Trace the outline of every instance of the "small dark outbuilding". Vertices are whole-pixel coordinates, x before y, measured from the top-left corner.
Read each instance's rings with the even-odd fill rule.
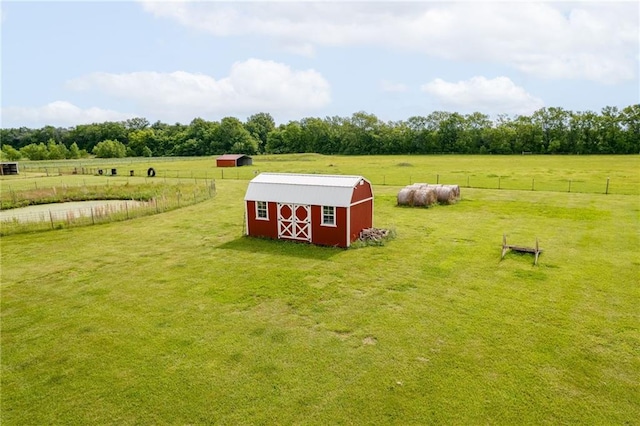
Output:
[[[250,156],[243,154],[225,154],[220,156],[216,159],[216,163],[217,167],[237,167],[249,165],[252,165],[252,159]]]
[[[1,167],[0,168],[0,175],[17,175],[19,174],[19,170],[18,163],[16,162],[2,162],[1,164],[0,162]]]

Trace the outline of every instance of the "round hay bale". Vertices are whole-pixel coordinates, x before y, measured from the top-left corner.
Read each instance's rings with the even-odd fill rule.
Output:
[[[413,205],[422,207],[426,206],[426,196],[427,190],[419,187],[420,188],[415,189],[413,197]]]
[[[438,203],[445,204],[452,204],[455,200],[455,196],[454,192],[451,188],[440,186],[435,188]]]
[[[447,187],[451,188],[454,194],[456,200],[459,200],[460,198],[460,189],[459,185],[447,185]]]
[[[428,188],[426,185],[415,190],[414,195],[414,206],[422,206],[427,207],[433,204],[437,201],[437,197],[436,193],[432,188]]]
[[[400,205],[414,205],[414,195],[415,189],[408,187],[404,187],[406,188],[401,189],[398,194],[397,197],[397,204]]]
[[[427,190],[427,206],[432,205],[437,203],[437,195],[436,191],[432,188],[426,188]]]
[[[404,189],[416,190],[422,187],[422,185],[421,184],[417,184],[413,183],[415,184],[411,184],[404,187]]]

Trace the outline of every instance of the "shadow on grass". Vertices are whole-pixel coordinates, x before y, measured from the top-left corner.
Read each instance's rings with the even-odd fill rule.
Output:
[[[540,254],[537,265],[535,263],[535,255],[531,253],[525,253],[514,251],[510,251],[505,254],[503,258],[502,257],[498,259],[498,263],[510,260],[516,261],[520,263],[529,263],[533,266],[537,267],[540,266],[540,262],[542,257],[542,251]]]
[[[344,252],[345,249],[334,247],[326,247],[300,242],[288,241],[244,236],[215,247],[219,249],[242,251],[252,253],[260,253],[292,257],[322,260],[327,260],[334,256]]]

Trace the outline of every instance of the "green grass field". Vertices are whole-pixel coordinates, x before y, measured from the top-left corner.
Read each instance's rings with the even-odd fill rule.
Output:
[[[462,187],[588,193],[601,193],[640,195],[640,156],[414,156],[325,156],[317,154],[296,154],[292,155],[261,155],[253,157],[253,166],[230,169],[215,168],[215,157],[179,158],[181,157],[108,159],[86,161],[24,162],[28,170],[36,170],[51,179],[61,172],[85,168],[96,171],[100,168],[107,170],[116,168],[118,175],[107,179],[127,180],[131,170],[135,179],[145,177],[148,167],[153,167],[157,172],[156,179],[250,179],[258,172],[283,172],[349,174],[363,175],[377,185],[403,186],[415,182],[458,184]],[[88,176],[76,176],[74,182],[83,182]],[[13,186],[16,182],[10,181],[6,184]],[[104,181],[105,177],[93,176]]]
[[[253,166],[234,171],[243,176],[217,178],[217,197],[174,211],[123,222],[2,237],[1,317],[2,371],[0,419],[3,425],[75,424],[585,424],[638,424],[640,409],[640,217],[638,157],[329,157],[304,156],[256,157]],[[258,170],[363,174],[374,183],[376,226],[395,230],[396,237],[382,246],[367,246],[345,250],[243,237],[243,198],[248,178]],[[435,182],[434,171],[442,182],[462,185],[462,199],[458,204],[425,209],[396,206],[396,196],[410,168],[413,181]],[[572,176],[594,191],[486,189],[464,188],[463,176],[510,176],[502,181],[534,178],[557,183]],[[217,177],[209,159],[153,163],[159,178],[185,178],[189,172]],[[515,244],[532,246],[538,237],[543,253],[535,267],[531,255],[509,253],[500,261],[502,234]],[[21,177],[2,180],[3,185],[53,184],[80,176]],[[623,194],[605,193],[601,178],[625,182]]]

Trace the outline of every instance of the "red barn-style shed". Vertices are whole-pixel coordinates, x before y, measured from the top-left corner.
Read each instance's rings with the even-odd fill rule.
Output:
[[[252,159],[250,156],[243,154],[225,154],[216,158],[216,167],[236,167],[248,165],[252,165]]]
[[[250,181],[245,197],[246,221],[246,234],[251,236],[300,241],[329,246],[347,247],[358,238],[361,231],[373,226],[373,196],[371,183],[361,176],[271,173],[261,173]]]

